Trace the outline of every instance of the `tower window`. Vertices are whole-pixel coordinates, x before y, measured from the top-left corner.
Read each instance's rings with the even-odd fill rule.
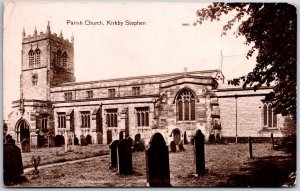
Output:
[[[32,77],[32,86],[37,86],[38,80],[38,75],[36,74],[35,73]]]
[[[179,121],[186,121],[195,120],[195,97],[193,93],[189,90],[184,90],[177,96],[176,101],[177,119]]]
[[[33,66],[35,63],[35,54],[33,50],[31,49],[28,54],[29,54],[29,66]]]
[[[277,116],[274,110],[274,108],[272,108],[272,104],[270,103],[265,103],[263,107],[263,126],[265,127],[272,128],[276,128],[277,126]]]
[[[41,51],[37,48],[35,51],[35,64],[38,65],[40,64],[40,57]]]
[[[117,109],[107,109],[106,112],[106,121],[107,127],[118,127],[117,114]]]
[[[63,67],[65,67],[67,63],[67,54],[65,51],[62,55],[62,63]]]
[[[60,66],[61,60],[61,52],[59,49],[56,53],[56,66]]]

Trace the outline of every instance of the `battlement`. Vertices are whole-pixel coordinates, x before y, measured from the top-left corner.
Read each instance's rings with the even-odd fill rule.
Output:
[[[68,46],[73,46],[74,39],[72,35],[71,40],[70,42],[69,39],[63,37],[62,31],[58,37],[57,33],[51,33],[49,21],[48,23],[46,32],[41,32],[38,34],[36,29],[35,27],[34,34],[30,35],[30,34],[26,36],[24,28],[23,33],[22,44],[30,43],[46,39],[50,39],[61,43]]]

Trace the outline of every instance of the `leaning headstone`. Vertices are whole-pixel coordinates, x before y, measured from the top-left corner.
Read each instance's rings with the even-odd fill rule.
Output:
[[[123,139],[119,141],[117,149],[117,158],[118,170],[119,174],[124,174],[124,175],[133,173],[132,172],[132,152],[130,143],[127,139]]]
[[[8,144],[12,144],[15,145],[15,140],[12,138],[11,138],[6,141]]]
[[[194,138],[194,162],[196,170],[196,174],[199,175],[204,173],[205,171],[205,161],[204,144],[204,137],[206,137],[202,134],[201,130],[197,130],[196,134]]]
[[[173,140],[172,142],[171,140],[170,147],[171,152],[174,152],[172,153],[176,152],[176,144]]]
[[[21,175],[23,175],[23,166],[22,161],[21,152],[20,148],[13,144],[4,144],[3,147],[3,152],[4,156],[3,160],[4,176],[4,184],[6,185],[10,185],[17,182],[21,181],[25,178]]]
[[[160,133],[155,133],[151,138],[149,145],[150,145],[148,149],[146,150],[146,154],[147,176],[147,183],[152,187],[166,187],[171,186],[170,183],[170,174],[169,159],[169,155],[168,148],[163,137]]]
[[[25,153],[30,152],[30,144],[28,139],[24,139],[21,144],[22,153]]]
[[[181,140],[178,145],[179,149],[179,151],[185,151],[183,144],[183,141]]]
[[[86,140],[87,144],[92,144],[92,139],[91,135],[88,134],[86,137]]]
[[[111,143],[110,144],[109,146],[110,150],[110,160],[111,158],[110,164],[110,168],[113,168],[117,166],[117,148],[119,141],[120,140],[115,140]]]

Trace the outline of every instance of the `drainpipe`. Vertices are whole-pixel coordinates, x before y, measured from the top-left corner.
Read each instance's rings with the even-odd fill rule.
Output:
[[[236,133],[236,143],[237,145],[238,141],[237,138],[238,140],[237,127],[237,97],[239,96],[235,95],[236,109],[236,129],[235,127]]]

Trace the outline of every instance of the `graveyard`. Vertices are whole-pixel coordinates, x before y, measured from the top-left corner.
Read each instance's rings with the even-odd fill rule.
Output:
[[[31,150],[32,152],[22,153],[22,158],[24,169],[32,166],[30,160],[32,156],[40,156],[40,168],[38,173],[34,173],[34,170],[23,172],[27,180],[11,185],[15,187],[145,187],[149,186],[196,187],[276,187],[287,186],[288,178],[291,172],[295,172],[296,166],[295,155],[289,152],[285,149],[274,149],[271,143],[251,143],[251,147],[252,151],[250,156],[248,143],[232,144],[190,144],[180,145],[185,148],[179,150],[178,145],[171,149],[172,144],[162,147],[160,144],[165,142],[158,136],[158,138],[151,142],[150,147],[148,145],[145,151],[140,151],[136,150],[132,153],[131,143],[128,139],[118,140],[110,145],[91,144],[86,146],[76,145],[73,149],[66,152],[64,147],[56,147]],[[204,152],[204,156],[195,157],[195,147],[199,151]],[[83,159],[90,158],[89,160],[84,160],[72,163],[67,162],[74,160]],[[45,168],[41,168],[44,164],[58,164]],[[112,154],[112,149],[115,149],[114,154]]]

